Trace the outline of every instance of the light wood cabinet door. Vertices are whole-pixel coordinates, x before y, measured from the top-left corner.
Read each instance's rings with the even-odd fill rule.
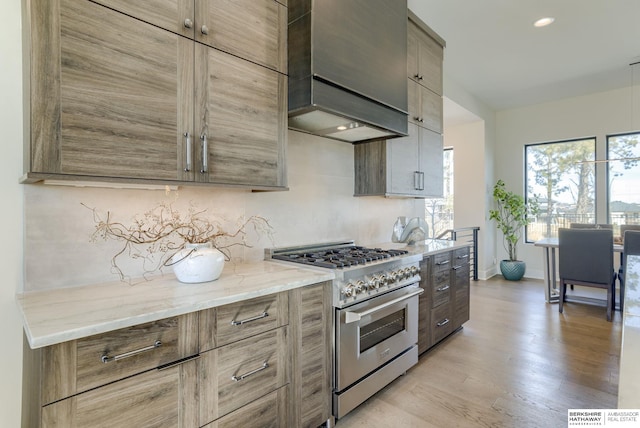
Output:
[[[421,177],[421,195],[427,197],[442,197],[444,190],[444,151],[443,138],[441,134],[422,128],[418,127],[419,139],[420,143],[419,148],[419,153]]]
[[[264,333],[203,353],[198,361],[198,377],[200,400],[200,424],[207,424],[289,383],[289,356],[288,327],[281,328]]]
[[[387,147],[387,193],[399,195],[418,195],[420,187],[420,170],[419,147],[420,145],[419,134],[415,125],[409,124],[409,136],[386,141]]]
[[[280,72],[287,74],[287,8],[283,5],[274,0],[195,0],[196,19],[195,28],[195,37],[197,41]]]
[[[443,104],[442,97],[439,95],[413,81],[409,81],[408,86],[409,90],[408,95],[408,99],[409,121],[419,126],[433,131],[439,133],[443,133]]]
[[[186,39],[86,0],[32,0],[29,19],[31,32],[30,57],[30,158],[29,172],[65,175],[174,180],[178,178],[183,129],[188,129],[190,121],[190,93],[193,47]]]
[[[206,46],[196,44],[195,64],[196,70],[196,135],[206,136],[206,142],[201,138],[196,151],[200,160],[197,167],[200,171],[195,181],[222,184],[281,187],[286,185],[285,154],[287,104],[286,100],[287,80],[285,75]]]
[[[319,426],[329,419],[331,412],[332,340],[331,330],[333,309],[331,303],[332,283],[327,282],[296,289],[290,292],[290,301],[291,321],[290,326],[292,339],[292,378],[291,387],[293,396],[291,402],[291,422],[288,426],[304,428],[314,428]]]
[[[443,93],[443,77],[442,68],[444,52],[443,46],[423,31],[414,23],[410,20],[408,26],[408,78],[431,90],[441,96]]]
[[[118,428],[141,427],[151,428],[178,427],[190,428],[199,426],[197,418],[197,395],[195,386],[196,363],[191,361],[162,370],[152,370],[54,403],[42,408],[42,428]]]

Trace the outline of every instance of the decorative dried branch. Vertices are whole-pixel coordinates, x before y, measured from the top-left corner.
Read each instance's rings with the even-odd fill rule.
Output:
[[[161,271],[174,254],[188,243],[210,243],[224,254],[226,260],[230,260],[230,248],[237,246],[251,248],[247,240],[247,228],[252,227],[260,235],[265,235],[272,241],[273,230],[267,219],[260,216],[243,217],[238,220],[235,232],[226,232],[219,222],[205,216],[206,210],[190,206],[186,213],[181,213],[169,202],[163,202],[141,215],[136,215],[129,225],[113,221],[108,210],[105,215],[101,215],[96,208],[92,208],[83,203],[80,204],[92,211],[95,224],[95,229],[89,241],[94,242],[100,239],[122,241],[123,246],[111,259],[112,272],[118,275],[120,280],[131,283],[131,277],[126,276],[116,261],[124,254],[131,258],[143,260],[143,278],[147,280],[152,273]]]

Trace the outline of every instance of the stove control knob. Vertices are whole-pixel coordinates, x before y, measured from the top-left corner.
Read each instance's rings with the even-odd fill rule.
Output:
[[[381,284],[381,280],[380,275],[376,275],[373,275],[369,283],[369,289],[375,289],[379,288]]]
[[[404,275],[406,279],[407,279],[413,276],[413,274],[410,267],[405,267],[403,271],[404,271]]]
[[[410,271],[412,276],[414,276],[418,274],[419,272],[419,268],[416,266],[411,266]]]
[[[355,293],[353,294],[362,293],[366,291],[366,285],[364,281],[362,280],[358,280],[355,285]]]
[[[346,297],[350,297],[355,294],[355,292],[354,287],[352,283],[348,283],[342,290],[342,294]]]
[[[388,283],[391,283],[396,282],[397,278],[398,280],[398,275],[396,271],[391,271],[388,275],[389,280]]]
[[[388,284],[389,282],[387,275],[383,273],[379,275],[380,282],[380,286],[384,286]]]

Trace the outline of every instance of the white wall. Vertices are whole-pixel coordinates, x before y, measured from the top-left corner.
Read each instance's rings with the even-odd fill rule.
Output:
[[[446,49],[445,52],[444,96],[461,108],[467,111],[461,123],[447,124],[447,112],[445,108],[445,125],[444,136],[445,146],[454,146],[454,204],[455,218],[454,223],[456,227],[480,226],[478,245],[478,275],[480,279],[486,279],[496,274],[496,265],[493,261],[496,257],[496,225],[488,219],[488,211],[492,204],[491,187],[494,180],[494,171],[493,156],[495,141],[495,112],[458,84],[446,74]]]
[[[490,200],[487,199],[486,182],[487,171],[490,166],[485,160],[486,145],[485,140],[485,122],[480,120],[453,126],[445,126],[444,141],[446,147],[452,147],[454,152],[454,227],[480,226],[478,237],[478,275],[481,280],[495,275],[496,271],[493,261],[495,252],[493,235],[488,236],[488,220],[487,216]]]
[[[3,1],[0,22],[0,119],[2,155],[0,157],[0,183],[2,183],[2,208],[0,212],[0,223],[3,227],[3,248],[0,266],[2,277],[0,288],[0,342],[2,346],[2,356],[0,370],[0,427],[20,427],[22,347],[22,326],[15,303],[15,292],[22,284],[23,218],[23,187],[17,183],[22,171],[22,145],[21,44],[21,4],[19,0]]]
[[[606,135],[638,130],[632,128],[631,87],[611,91],[598,93],[520,108],[501,111],[496,114],[497,139],[495,157],[495,176],[504,180],[509,190],[524,193],[524,145],[534,143],[596,136],[597,158],[604,159]],[[542,251],[531,244],[522,244],[518,249],[518,257],[527,263],[526,277],[542,278]],[[603,223],[606,216],[606,201],[603,194],[596,201],[597,214]],[[605,164],[597,164],[596,173],[600,188],[605,188]],[[506,251],[499,246],[499,259],[506,257]]]

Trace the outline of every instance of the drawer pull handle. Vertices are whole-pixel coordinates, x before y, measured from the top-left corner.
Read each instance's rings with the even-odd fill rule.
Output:
[[[446,286],[442,286],[436,289],[437,292],[440,292],[448,290],[451,287],[448,285],[444,285]]]
[[[437,262],[436,265],[440,266],[449,264],[449,261],[447,260],[443,260],[445,261]]]
[[[152,345],[135,350],[111,357],[105,354],[101,357],[101,361],[104,363],[115,361],[130,357],[152,350],[161,346],[162,344],[160,340],[156,340],[154,344]]]
[[[451,268],[454,270],[458,270],[464,266],[461,265],[456,265]]]
[[[457,256],[457,259],[465,259],[469,257],[469,256],[470,255],[466,254],[462,256]]]
[[[267,361],[264,361],[261,367],[258,368],[248,372],[239,376],[233,375],[231,378],[233,381],[238,382],[243,380],[248,377],[266,369],[270,366],[269,365]]]
[[[450,320],[447,318],[446,317],[443,321],[436,323],[437,327],[441,327],[449,323]]]
[[[231,321],[231,325],[237,326],[264,318],[268,317],[269,315],[266,311],[261,314],[257,316],[250,318],[238,321],[234,320]]]

